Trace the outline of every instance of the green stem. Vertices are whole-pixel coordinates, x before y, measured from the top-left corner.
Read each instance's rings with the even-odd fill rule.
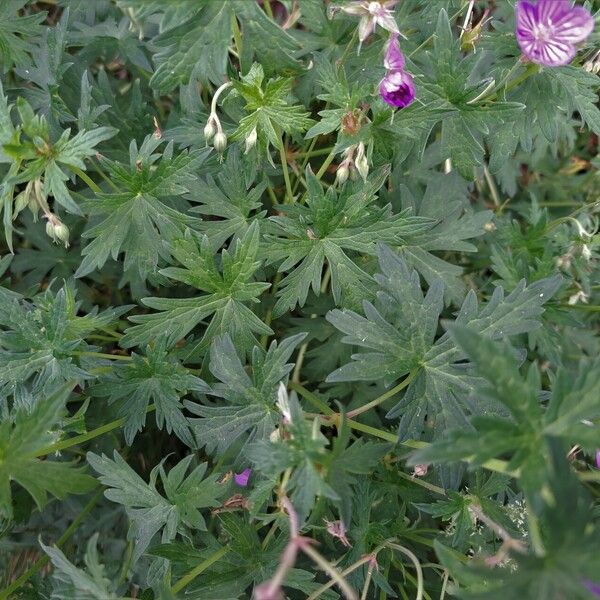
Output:
[[[121,360],[130,361],[132,360],[131,356],[119,355],[89,351],[74,351],[70,353],[77,356],[91,356],[101,358],[117,360]]]
[[[273,19],[274,17],[272,9],[270,2],[270,0],[264,0],[263,5],[265,12],[270,19]]]
[[[388,543],[387,546],[392,549],[397,550],[407,556],[413,563],[415,567],[417,574],[417,593],[416,600],[422,600],[424,591],[424,585],[423,574],[421,566],[419,561],[415,554],[407,548],[398,544],[392,543]]]
[[[332,565],[319,553],[311,546],[307,544],[302,546],[302,551],[308,556],[325,572],[334,580],[347,600],[358,600],[357,595],[340,572]]]
[[[324,161],[316,175],[317,180],[320,180],[326,172],[328,168],[331,164],[333,161],[335,157],[335,152],[331,151]]]
[[[326,415],[333,415],[335,411],[334,411],[322,400],[316,395],[305,388],[305,387],[298,383],[292,381],[288,383],[288,387],[293,390],[297,392],[319,410]]]
[[[49,556],[45,555],[37,560],[33,565],[11,584],[7,588],[0,592],[0,600],[6,600],[12,597],[12,594],[49,562]],[[60,549],[77,529],[81,523],[94,507],[100,498],[104,488],[100,487],[83,509],[63,534],[57,541],[55,546]]]
[[[304,157],[309,158],[329,154],[333,149],[333,147],[326,148],[322,148],[314,150],[309,147],[307,151],[296,154],[297,158]],[[312,138],[316,140],[318,138]]]
[[[95,429],[89,432],[60,441],[50,445],[37,451],[33,457],[38,457],[54,453],[76,445],[79,445],[125,425],[126,420],[125,416]],[[150,413],[156,409],[155,405],[151,404],[146,409],[146,413]]]
[[[284,143],[283,138],[281,138],[279,149],[280,154],[280,158],[282,166],[286,189],[286,198],[284,199],[284,203],[293,203],[293,192],[290,179],[288,165],[287,160],[287,156]]]
[[[224,546],[199,564],[179,580],[171,589],[172,593],[175,594],[179,592],[213,564],[219,560],[229,552],[229,546]]]
[[[408,386],[419,372],[419,369],[415,369],[401,382],[393,388],[389,390],[375,399],[359,408],[348,413],[348,417],[351,418],[355,417],[381,404]]]
[[[120,191],[119,189],[114,183],[94,161],[92,161],[92,163],[93,167],[100,177],[114,190],[118,192]]]
[[[101,193],[102,191],[100,187],[81,169],[77,167],[72,166],[68,167],[82,180],[87,184],[90,189],[96,193]]]

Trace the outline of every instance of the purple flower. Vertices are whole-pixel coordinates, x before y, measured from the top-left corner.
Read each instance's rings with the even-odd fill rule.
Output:
[[[596,464],[597,468],[600,469],[600,449],[597,449],[595,454]]]
[[[240,473],[234,475],[234,480],[237,485],[242,487],[246,487],[248,483],[249,478],[251,474],[252,470],[251,468],[246,468]]]
[[[572,60],[577,51],[576,44],[585,40],[594,28],[594,20],[591,14],[583,7],[573,7],[571,0],[538,0],[535,5],[526,0],[519,0],[516,7],[516,37],[524,56],[532,62],[551,67],[566,65]]]
[[[415,97],[415,89],[412,76],[405,69],[405,60],[398,43],[398,35],[392,33],[386,47],[384,58],[384,65],[387,70],[386,74],[379,86],[379,91],[382,98],[385,102],[394,107],[403,108],[412,103]]]

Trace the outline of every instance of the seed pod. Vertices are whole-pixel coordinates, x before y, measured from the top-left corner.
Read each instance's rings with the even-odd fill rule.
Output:
[[[47,235],[54,240],[55,238],[54,226],[52,222],[48,220],[45,227]]]
[[[227,135],[222,131],[218,131],[214,137],[213,145],[216,151],[220,153],[223,153],[227,145]]]

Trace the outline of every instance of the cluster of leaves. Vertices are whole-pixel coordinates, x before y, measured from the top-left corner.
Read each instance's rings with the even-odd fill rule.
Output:
[[[329,4],[318,0],[55,0],[6,0],[0,4],[0,343],[0,598],[225,600],[276,597],[321,599],[417,597],[591,599],[600,590],[600,412],[599,261],[599,33],[592,33],[569,66],[546,68],[523,63],[514,35],[514,3],[453,0]],[[377,94],[388,32],[378,26],[359,47],[359,36],[373,9],[390,10],[404,36],[399,39],[418,99],[395,113]]]

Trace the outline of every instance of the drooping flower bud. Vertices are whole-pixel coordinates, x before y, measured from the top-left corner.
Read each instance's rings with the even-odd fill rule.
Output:
[[[339,185],[343,185],[348,179],[350,172],[348,167],[344,163],[341,163],[336,172],[336,181]]]
[[[256,145],[257,139],[257,131],[256,126],[248,135],[245,139],[245,154],[249,154],[247,153]]]
[[[69,232],[70,234],[68,227],[64,223],[60,222],[59,224],[54,226],[54,232],[56,239],[64,243],[65,247],[69,247]]]
[[[217,129],[214,117],[211,115],[208,120],[204,128],[204,135],[206,142],[210,142],[215,135],[217,131]]]
[[[213,145],[215,149],[219,154],[223,153],[227,145],[227,138],[226,134],[222,131],[218,131],[214,137]]]
[[[355,161],[355,165],[358,172],[361,176],[364,182],[366,181],[369,171],[369,167],[368,160],[366,156],[364,143],[361,141],[358,145]]]

